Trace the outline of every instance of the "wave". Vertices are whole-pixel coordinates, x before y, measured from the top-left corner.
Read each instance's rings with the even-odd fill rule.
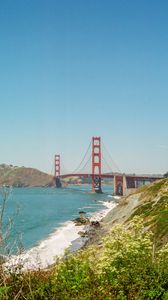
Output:
[[[117,204],[115,202],[111,201],[98,201],[103,204],[106,208],[94,213],[91,215],[91,219],[89,220],[93,221],[97,221],[95,220],[99,221],[107,215]]]
[[[75,251],[82,247],[85,244],[86,238],[80,237],[79,232],[85,230],[89,226],[77,226],[71,221],[66,222],[59,228],[56,231],[49,235],[47,239],[43,240],[36,246],[30,249],[19,255],[14,255],[10,257],[8,262],[5,263],[5,268],[16,271],[18,265],[20,265],[23,270],[30,270],[28,269],[34,270],[47,268],[48,266],[53,264],[56,260],[56,258],[62,256],[66,248],[69,248],[70,251]],[[112,209],[116,206],[116,203],[112,201],[99,201],[99,203],[103,204],[106,208],[100,211],[91,214],[90,221],[95,221],[93,220],[99,221]]]
[[[19,255],[15,255],[11,256],[9,260],[5,265],[6,268],[10,268],[10,270],[15,270],[19,264],[23,270],[33,269],[33,270],[41,268],[41,269],[46,268],[54,263],[56,259],[56,257],[61,256],[64,254],[65,249],[71,246],[72,248],[72,241],[73,241],[81,237],[78,232],[84,229],[84,226],[80,226],[80,228],[73,223],[72,221],[64,222],[64,225],[55,231],[55,232],[48,236],[48,238],[42,241],[36,246],[30,249]],[[82,246],[80,242],[80,247]]]

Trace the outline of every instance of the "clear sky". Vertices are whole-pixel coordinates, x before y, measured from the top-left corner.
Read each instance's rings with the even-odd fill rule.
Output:
[[[0,152],[0,163],[39,168],[44,171],[51,172],[54,153],[60,153],[67,169],[74,169],[81,159],[89,143],[92,136],[101,136],[114,160],[123,172],[148,173],[162,173],[168,171],[168,1],[147,0],[26,0],[1,0],[0,5],[0,137],[1,141]]]

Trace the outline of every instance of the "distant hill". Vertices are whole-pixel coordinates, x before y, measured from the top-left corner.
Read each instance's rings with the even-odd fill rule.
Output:
[[[0,167],[0,186],[5,185],[7,185],[17,187],[38,187],[53,186],[54,184],[53,180],[53,176],[47,174],[38,170],[33,168],[19,167],[11,165],[1,164]]]

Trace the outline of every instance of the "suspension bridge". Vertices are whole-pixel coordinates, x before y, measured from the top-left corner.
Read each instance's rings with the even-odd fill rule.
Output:
[[[164,178],[161,176],[128,174],[122,173],[114,162],[108,151],[105,148],[103,143],[103,147],[109,155],[111,159],[111,163],[109,163],[103,154],[102,147],[101,137],[93,137],[86,152],[83,158],[77,168],[72,172],[62,174],[61,169],[61,163],[60,154],[56,154],[54,158],[54,178],[55,184],[58,189],[62,187],[61,179],[72,177],[87,178],[91,178],[92,192],[102,193],[102,182],[104,178],[113,179],[113,185],[114,195],[127,195],[131,190],[136,188],[141,185],[152,182],[159,179]],[[84,171],[88,165],[91,167],[91,171]],[[103,171],[103,167],[105,164],[107,168],[108,166],[108,171]],[[89,153],[89,159],[87,157]],[[91,148],[91,155],[90,153]]]

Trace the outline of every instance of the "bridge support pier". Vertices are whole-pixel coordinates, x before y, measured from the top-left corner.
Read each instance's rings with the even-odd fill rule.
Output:
[[[61,188],[62,186],[60,178],[60,155],[55,155],[54,162],[55,169],[54,170],[54,174],[55,184],[56,188]]]
[[[125,173],[123,176],[123,196],[126,196],[127,192],[127,181]]]
[[[55,180],[55,184],[56,188],[61,188],[62,186],[62,185],[61,181],[59,177],[56,177]]]
[[[127,181],[125,173],[124,175],[114,175],[113,181],[114,191],[114,195],[121,196],[125,196],[127,193]]]

